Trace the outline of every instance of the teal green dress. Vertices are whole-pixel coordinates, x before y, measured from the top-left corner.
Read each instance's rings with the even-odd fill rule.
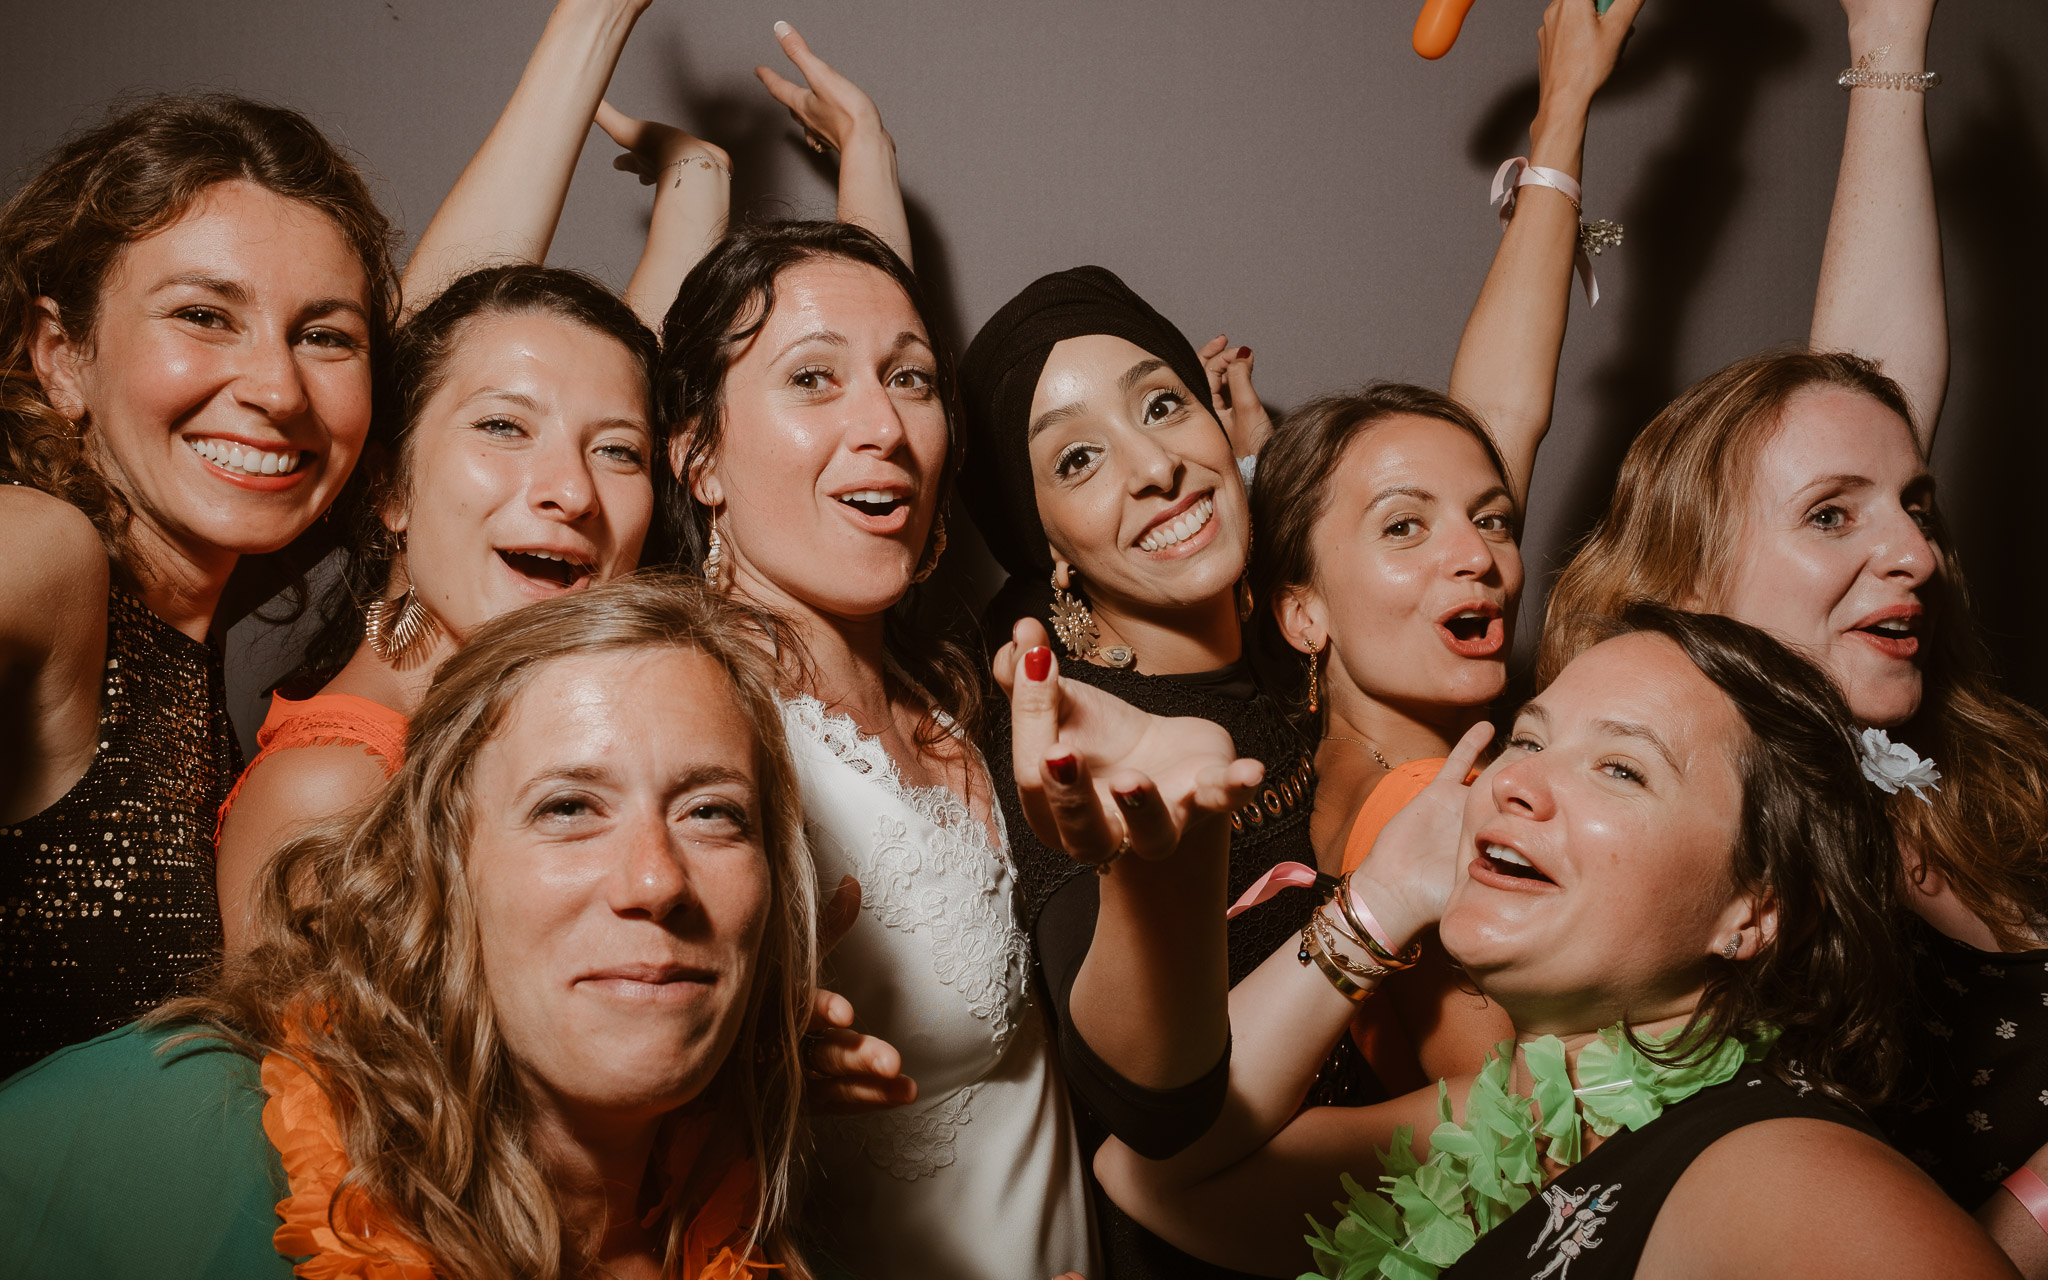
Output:
[[[162,1047],[181,1032],[131,1025],[58,1051],[0,1084],[0,1271],[11,1280],[102,1278],[288,1280],[295,1264],[272,1248],[277,1203],[289,1194],[283,1168],[260,1123],[265,1098],[257,1063],[213,1039]]]

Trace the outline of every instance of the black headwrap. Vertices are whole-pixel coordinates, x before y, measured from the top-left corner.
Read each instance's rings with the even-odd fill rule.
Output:
[[[1064,339],[1099,334],[1123,338],[1166,362],[1212,415],[1214,410],[1203,365],[1183,334],[1107,269],[1085,265],[1039,278],[1006,304],[978,331],[960,366],[960,380],[968,436],[958,487],[992,554],[1015,577],[1044,582],[1053,568],[1037,504],[1027,444],[1030,407],[1038,379],[1053,346]]]

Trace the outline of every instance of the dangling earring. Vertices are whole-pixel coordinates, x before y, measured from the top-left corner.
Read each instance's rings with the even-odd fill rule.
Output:
[[[947,531],[944,511],[938,514],[933,532],[930,537],[927,557],[910,578],[911,585],[920,584],[927,580],[935,570],[947,546]]]
[[[722,592],[726,586],[724,579],[724,549],[714,514],[711,521],[707,548],[702,564],[702,576],[706,584],[714,590]]]
[[[1118,668],[1128,668],[1134,661],[1134,651],[1126,646],[1098,647],[1099,628],[1085,600],[1061,587],[1057,567],[1052,577],[1053,595],[1051,611],[1054,634],[1072,657],[1082,661],[1099,659],[1107,665]]]
[[[1247,533],[1246,566],[1235,585],[1237,619],[1242,624],[1250,620],[1254,611],[1255,604],[1249,581],[1249,574],[1253,541],[1253,532],[1248,525]]]
[[[435,618],[420,600],[415,589],[410,588],[397,599],[378,599],[364,610],[365,636],[378,658],[394,664],[418,643],[439,630]]]
[[[1310,715],[1319,712],[1318,671],[1320,647],[1309,651],[1308,708]]]

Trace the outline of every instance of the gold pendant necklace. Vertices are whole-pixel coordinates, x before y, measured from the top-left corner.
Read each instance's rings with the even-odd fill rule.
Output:
[[[1370,744],[1359,740],[1338,735],[1325,735],[1323,740],[1344,742],[1361,748],[1368,752],[1375,762],[1385,769],[1390,771],[1393,767],[1379,750]]]

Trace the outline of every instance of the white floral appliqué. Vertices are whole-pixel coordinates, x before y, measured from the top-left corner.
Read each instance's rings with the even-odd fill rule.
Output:
[[[1861,769],[1867,779],[1889,795],[1909,788],[1916,797],[1927,803],[1933,803],[1926,793],[1928,789],[1939,790],[1940,772],[1933,762],[1922,758],[1908,745],[1893,742],[1882,729],[1863,729],[1861,736]]]

